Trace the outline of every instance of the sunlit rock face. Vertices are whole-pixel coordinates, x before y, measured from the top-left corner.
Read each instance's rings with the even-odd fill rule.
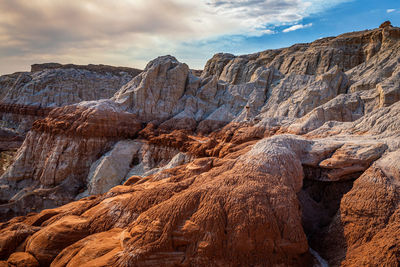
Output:
[[[400,29],[386,23],[377,29],[351,33],[285,48],[240,56],[217,54],[208,61],[201,75],[171,56],[162,56],[151,61],[141,73],[125,82],[108,99],[79,102],[71,105],[68,101],[40,110],[25,108],[27,113],[43,112],[42,118],[35,121],[12,162],[0,179],[0,215],[4,223],[0,224],[0,257],[4,264],[30,264],[34,266],[74,266],[86,264],[90,266],[311,266],[325,261],[333,266],[398,266],[400,251],[400,172],[398,166],[400,147],[400,67]],[[17,84],[18,77],[31,77],[33,73],[2,77],[1,84]],[[34,73],[72,71],[48,64],[46,71],[36,65]],[[20,135],[8,128],[3,134],[6,141]]]

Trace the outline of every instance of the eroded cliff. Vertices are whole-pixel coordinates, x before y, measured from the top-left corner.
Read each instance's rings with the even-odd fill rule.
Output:
[[[33,64],[31,72],[24,72],[1,76],[0,79],[0,109],[2,117],[2,126],[10,127],[21,133],[26,133],[31,127],[33,122],[37,119],[45,117],[53,108],[86,101],[110,98],[119,88],[141,72],[140,70],[130,68],[101,65],[63,65],[55,63]]]

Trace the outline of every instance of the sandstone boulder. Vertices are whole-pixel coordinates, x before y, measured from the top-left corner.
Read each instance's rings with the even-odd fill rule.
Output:
[[[24,252],[16,252],[11,255],[10,256],[7,262],[10,266],[23,267],[38,267],[40,266],[38,262],[31,254]]]
[[[43,229],[30,237],[27,242],[26,251],[34,256],[41,265],[49,265],[53,260],[61,251],[65,247],[72,244],[88,235],[88,229],[87,222],[85,219],[74,216],[67,216],[53,224],[43,228]]]

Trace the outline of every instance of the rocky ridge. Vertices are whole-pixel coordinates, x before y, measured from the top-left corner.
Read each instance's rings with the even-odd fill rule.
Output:
[[[91,100],[106,99],[111,97],[119,88],[141,72],[140,70],[122,67],[115,67],[103,65],[72,65],[74,64],[63,65],[56,63],[47,63],[43,64],[33,64],[31,72],[24,72],[1,76],[0,79],[0,109],[2,116],[2,122],[4,126],[14,129],[23,134],[30,130],[33,122],[37,119],[45,117],[53,108]]]
[[[14,162],[1,177],[1,215],[7,218],[37,209],[52,208],[14,218],[0,225],[0,257],[12,265],[23,264],[61,266],[152,266],[156,265],[175,266],[310,266],[316,263],[315,250],[332,266],[386,265],[395,267],[400,260],[400,171],[397,164],[400,150],[400,68],[400,29],[388,23],[377,29],[345,34],[287,48],[240,56],[218,54],[208,61],[200,77],[172,56],[159,57],[148,64],[144,71],[125,84],[108,100],[89,101],[52,109],[45,118],[34,122],[15,158]]]

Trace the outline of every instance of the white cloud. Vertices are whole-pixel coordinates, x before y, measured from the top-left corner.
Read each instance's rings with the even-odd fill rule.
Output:
[[[283,30],[283,32],[287,33],[288,32],[295,31],[297,30],[311,27],[314,24],[310,23],[308,24],[304,24],[306,25],[301,24],[297,24]]]
[[[273,27],[296,23],[309,16],[323,11],[337,4],[352,0],[332,0],[328,1],[312,0],[199,0],[195,1],[179,0],[57,0],[0,0],[0,62],[8,62],[0,65],[0,73],[26,69],[27,65],[37,62],[50,61],[70,62],[79,64],[100,63],[143,67],[148,60],[163,54],[179,54],[184,44],[217,39],[223,36],[239,35],[244,36],[258,36],[276,33]],[[209,50],[201,52],[210,56],[214,52]],[[183,59],[190,64],[190,58]],[[196,68],[203,67],[196,62]]]
[[[387,9],[386,11],[387,13],[391,13],[396,11],[396,9]]]
[[[275,34],[276,32],[272,30],[268,29],[264,29],[266,30],[262,30],[261,33],[267,35]]]

